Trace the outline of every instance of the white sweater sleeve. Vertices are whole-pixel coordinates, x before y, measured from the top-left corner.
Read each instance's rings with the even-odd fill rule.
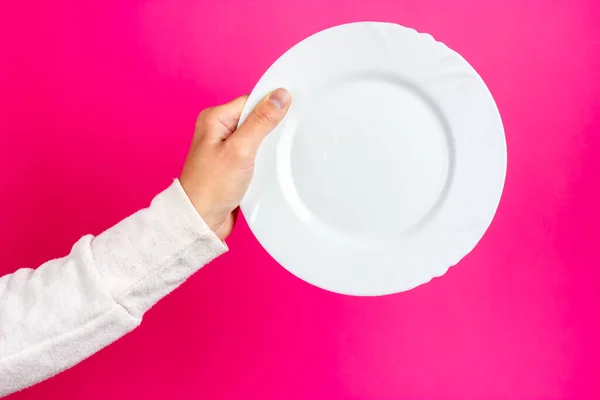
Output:
[[[138,212],[96,237],[86,236],[76,243],[68,257],[47,262],[35,270],[24,269],[0,278],[0,397],[32,385],[67,369],[113,342],[139,325],[144,313],[201,267],[226,251],[226,247],[207,226],[193,207],[178,181],[153,200],[151,206]]]

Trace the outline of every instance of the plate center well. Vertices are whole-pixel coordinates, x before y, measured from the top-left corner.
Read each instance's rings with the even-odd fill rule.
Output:
[[[342,79],[324,87],[300,103],[294,113],[297,117],[284,128],[284,135],[290,139],[281,141],[288,150],[279,153],[278,164],[287,164],[284,169],[290,172],[286,186],[291,188],[294,208],[304,208],[296,211],[307,213],[341,234],[357,237],[398,237],[416,228],[432,214],[440,203],[447,188],[452,164],[451,142],[446,128],[437,110],[417,89],[394,77],[366,76],[355,76]]]

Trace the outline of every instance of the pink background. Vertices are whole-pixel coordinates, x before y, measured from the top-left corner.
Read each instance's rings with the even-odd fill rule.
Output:
[[[97,233],[146,204],[180,172],[197,111],[249,91],[271,62],[297,41],[328,26],[359,20],[387,20],[428,32],[462,54],[480,72],[497,101],[505,126],[509,153],[506,187],[495,221],[475,251],[443,277],[409,292],[378,298],[352,298],[329,293],[303,283],[275,263],[258,244],[242,220],[229,242],[232,251],[201,271],[147,314],[142,327],[69,371],[9,399],[241,399],[401,399],[600,399],[600,262],[597,227],[600,223],[600,1],[592,0],[435,1],[431,0],[174,1],[64,0],[31,2],[4,0],[0,6],[0,274],[38,265],[49,258],[64,255],[76,239],[86,233]]]

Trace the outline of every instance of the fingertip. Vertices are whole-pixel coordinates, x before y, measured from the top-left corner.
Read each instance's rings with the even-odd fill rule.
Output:
[[[263,97],[248,115],[245,120],[233,135],[232,139],[239,142],[238,145],[243,147],[247,150],[255,153],[263,138],[267,135],[282,121],[286,114],[291,103],[291,95],[289,91],[283,88],[278,88]]]
[[[284,88],[278,88],[270,93],[268,96],[268,101],[272,103],[276,107],[280,109],[286,109],[290,105],[291,101],[291,93]]]
[[[229,102],[218,107],[222,109],[222,110],[226,112],[241,113],[242,110],[249,96],[247,95],[243,95],[234,99]]]
[[[245,94],[243,95],[242,95],[233,100],[232,102],[239,103],[241,103],[243,107],[244,103],[245,104],[249,97],[249,94]]]

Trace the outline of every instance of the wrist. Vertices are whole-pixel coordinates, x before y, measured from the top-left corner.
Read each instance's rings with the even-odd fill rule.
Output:
[[[195,195],[194,191],[189,189],[185,179],[180,181],[184,191],[197,213],[212,232],[223,242],[230,233],[229,225],[233,226],[234,220],[230,221],[231,213],[224,210],[220,207],[215,205],[217,203],[203,196]]]

